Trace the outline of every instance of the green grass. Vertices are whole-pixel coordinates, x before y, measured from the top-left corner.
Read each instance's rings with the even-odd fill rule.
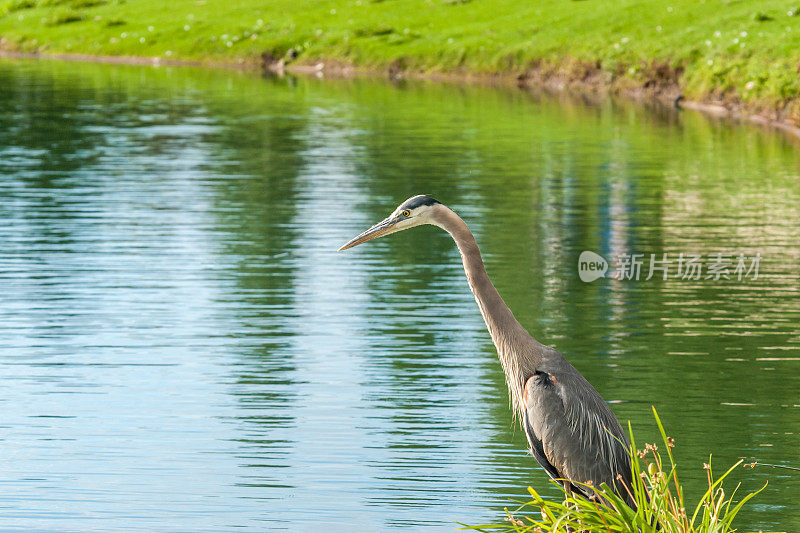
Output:
[[[599,1],[541,0],[522,2],[507,0],[244,0],[233,1],[213,0],[0,0],[0,32],[4,48],[104,55],[157,56],[161,58],[222,61],[255,61],[265,52],[275,58],[284,57],[291,48],[299,54],[295,61],[335,60],[372,68],[394,65],[427,71],[454,71],[520,73],[533,66],[574,79],[597,73],[607,81],[644,85],[679,80],[686,97],[697,100],[714,96],[755,106],[762,105],[780,109],[800,95],[800,1],[740,0]],[[792,109],[792,118],[800,119],[800,109]]]
[[[679,478],[672,450],[675,442],[667,436],[657,413],[653,410],[668,461],[664,461],[657,445],[648,443],[643,450],[637,450],[633,434],[629,427],[633,476],[632,496],[638,507],[635,512],[604,484],[600,487],[584,485],[587,491],[598,495],[597,502],[564,493],[564,501],[547,500],[529,487],[532,499],[508,515],[504,523],[465,527],[480,531],[504,531],[522,533],[562,532],[567,531],[609,533],[621,532],[640,533],[735,533],[734,520],[745,504],[765,488],[737,497],[738,484],[732,491],[723,486],[725,480],[743,461],[737,462],[718,478],[714,476],[710,458],[704,465],[708,484],[705,492],[694,506],[688,508]]]

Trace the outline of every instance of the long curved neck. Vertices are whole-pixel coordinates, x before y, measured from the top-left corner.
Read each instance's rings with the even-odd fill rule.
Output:
[[[516,319],[490,280],[485,268],[476,240],[464,221],[455,213],[444,205],[438,205],[432,221],[451,235],[458,247],[469,286],[474,296],[496,349],[504,370],[515,412],[521,412],[525,381],[533,374],[541,363],[543,346],[534,339]]]

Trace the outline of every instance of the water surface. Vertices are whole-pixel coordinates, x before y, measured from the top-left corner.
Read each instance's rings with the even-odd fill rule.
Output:
[[[780,465],[800,466],[800,296],[798,292],[800,182],[797,144],[783,135],[749,126],[733,126],[691,113],[479,87],[299,79],[267,80],[238,72],[2,60],[0,67],[0,341],[2,347],[0,529],[31,531],[128,531],[319,530],[328,531],[455,530],[455,522],[482,523],[503,519],[502,509],[532,485],[555,497],[510,415],[502,371],[468,288],[452,241],[436,227],[417,229],[337,254],[337,247],[415,193],[429,193],[460,212],[477,236],[491,277],[518,318],[538,339],[559,349],[602,393],[622,421],[630,420],[643,440],[655,441],[650,405],[656,406],[673,438],[690,499],[703,491],[703,463],[712,452],[718,471],[742,457]],[[586,249],[611,259],[626,254],[762,254],[758,279],[579,280],[576,259]],[[742,528],[800,530],[799,477],[777,469],[737,470],[745,490],[771,482],[740,522]]]

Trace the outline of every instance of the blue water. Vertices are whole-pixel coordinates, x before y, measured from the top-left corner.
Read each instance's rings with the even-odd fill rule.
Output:
[[[798,294],[800,175],[796,142],[770,130],[724,123],[691,113],[498,89],[442,85],[262,78],[240,72],[0,60],[0,365],[0,444],[4,458],[0,484],[0,529],[11,531],[323,531],[454,530],[458,523],[498,522],[529,485],[557,498],[526,449],[524,434],[512,422],[501,369],[448,236],[434,228],[417,229],[337,254],[336,248],[415,193],[429,193],[459,211],[477,235],[490,275],[518,318],[538,339],[561,350],[647,442],[656,438],[649,406],[655,405],[673,437],[689,499],[702,493],[709,453],[718,471],[740,458],[788,466],[800,466],[800,300]],[[579,280],[576,257],[585,249],[610,257],[623,253],[762,254],[759,280]],[[757,469],[733,474],[749,491],[769,480],[768,488],[742,513],[740,528],[798,530],[800,477],[783,470]]]

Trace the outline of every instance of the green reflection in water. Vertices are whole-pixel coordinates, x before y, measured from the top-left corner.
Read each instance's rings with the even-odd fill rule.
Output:
[[[519,320],[540,340],[559,348],[640,433],[639,441],[656,439],[648,407],[655,404],[674,438],[690,494],[703,488],[702,461],[712,452],[718,468],[742,457],[791,466],[800,464],[800,354],[797,238],[800,216],[797,146],[780,135],[749,127],[733,127],[691,113],[479,87],[363,81],[264,80],[236,72],[51,63],[4,62],[0,64],[0,165],[5,179],[0,207],[8,268],[2,336],[17,357],[4,403],[11,406],[10,426],[72,437],[41,450],[33,433],[17,428],[10,440],[32,451],[21,458],[7,493],[56,494],[63,517],[35,505],[19,520],[29,528],[111,527],[168,529],[185,512],[199,517],[191,529],[306,527],[387,529],[405,525],[452,530],[454,520],[477,523],[494,517],[529,484],[544,487],[546,478],[526,453],[524,435],[511,421],[502,372],[463,277],[457,252],[447,236],[435,228],[416,229],[337,255],[336,247],[414,193],[429,193],[459,211],[475,232],[491,276]],[[575,264],[582,250],[592,250],[610,259],[620,254],[740,253],[763,256],[758,281],[665,280],[580,282]],[[748,490],[769,479],[770,486],[742,520],[742,527],[797,529],[800,519],[793,497],[799,480],[770,470],[736,473]],[[28,413],[48,414],[56,381],[77,387],[57,411],[88,423],[65,428],[44,417],[31,424]],[[140,486],[135,494],[89,489],[84,459],[119,485]],[[92,437],[104,417],[115,417],[118,432],[140,440],[110,440],[119,453],[105,456],[110,443]],[[117,377],[107,365],[173,364],[173,372]],[[84,402],[80,383],[92,383],[103,401]],[[115,504],[98,523],[85,518],[82,511],[104,512],[103,500]],[[39,380],[30,380],[41,363],[62,365]],[[56,465],[42,468],[44,453],[62,457]],[[27,505],[9,497],[4,505],[22,510]],[[44,488],[21,472],[47,480]]]

